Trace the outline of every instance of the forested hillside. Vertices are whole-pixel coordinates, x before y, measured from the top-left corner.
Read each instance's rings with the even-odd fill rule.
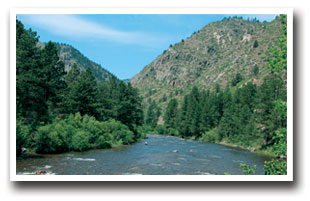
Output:
[[[90,68],[96,79],[96,80],[101,81],[108,81],[111,76],[113,76],[112,74],[105,69],[99,64],[96,63],[92,61],[86,57],[79,51],[70,45],[66,44],[58,43],[54,43],[57,49],[58,53],[59,59],[64,62],[65,66],[65,71],[68,72],[72,68],[75,63],[81,72],[87,70],[85,69]],[[46,44],[39,42],[37,44],[38,47],[43,48]]]
[[[258,44],[254,43],[246,46],[246,44],[235,47],[236,52],[241,49],[253,55],[247,61],[238,64],[232,63],[226,69],[206,63],[204,67],[199,70],[185,62],[179,65],[189,65],[185,68],[197,70],[197,76],[193,79],[189,76],[185,76],[184,71],[178,73],[181,67],[175,68],[175,74],[171,74],[167,63],[176,62],[176,58],[171,61],[163,60],[165,54],[172,54],[166,52],[144,69],[142,73],[133,78],[131,83],[140,88],[148,88],[149,92],[145,94],[147,106],[145,112],[145,121],[151,131],[163,134],[178,136],[209,142],[241,147],[254,151],[268,152],[273,155],[282,158],[286,158],[287,144],[287,115],[286,104],[287,96],[286,77],[287,61],[286,16],[282,15],[267,26],[278,25],[273,31],[280,30],[277,38],[270,37],[270,42],[265,41],[265,44],[274,44],[263,48],[269,49],[257,51],[259,44],[264,44],[260,39]],[[266,163],[266,174],[286,174],[286,161],[278,160]],[[169,84],[170,94],[165,94],[166,89],[153,83],[162,83],[159,77],[160,69],[165,69],[166,74],[161,74],[168,79],[168,75],[174,76],[174,84]],[[222,56],[217,48],[213,55],[214,59],[232,61],[231,55]],[[258,31],[265,30],[259,27],[265,23],[249,22],[239,19],[226,19],[223,23],[229,21],[259,25]],[[183,42],[174,46],[181,46],[186,49],[177,52],[185,52],[190,44]],[[189,89],[187,93],[178,93],[178,87],[184,90],[186,85]],[[211,84],[206,85],[202,84],[203,79]],[[244,53],[238,56],[243,58],[248,54]],[[163,97],[160,100],[156,99],[161,93]],[[226,73],[231,70],[231,79]],[[258,33],[252,32],[255,36],[259,39]],[[207,70],[209,74],[201,79]],[[166,106],[162,107],[162,102],[166,102]],[[168,51],[175,51],[172,46]],[[252,65],[247,63],[256,60]],[[192,36],[192,40],[198,36]],[[212,68],[213,73],[209,72]],[[143,73],[146,77],[142,78]],[[215,24],[209,26],[216,26]]]
[[[31,30],[26,30],[21,22],[16,20],[16,122],[16,149],[17,155],[21,154],[23,147],[41,153],[56,153],[73,150],[77,151],[81,151],[93,148],[107,148],[124,144],[129,144],[141,139],[142,135],[139,131],[138,126],[142,124],[142,115],[141,100],[136,89],[113,76],[107,81],[97,81],[92,70],[89,65],[83,72],[74,62],[68,73],[65,70],[65,63],[61,61],[57,47],[53,42],[49,42],[42,47],[38,47],[38,36]]]

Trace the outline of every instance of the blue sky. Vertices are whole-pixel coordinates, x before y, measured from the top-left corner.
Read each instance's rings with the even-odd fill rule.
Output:
[[[121,79],[125,79],[130,78],[140,71],[172,44],[179,42],[211,22],[222,20],[224,17],[236,15],[202,15],[198,14],[174,15],[120,15],[116,14],[102,15],[89,14],[79,15],[31,15],[17,15],[17,19],[21,20],[27,29],[30,28],[38,33],[41,42],[45,42],[52,41],[62,43],[70,44],[91,60],[97,63]],[[238,15],[246,19],[255,17],[261,21],[270,21],[274,19],[276,15],[254,15]]]

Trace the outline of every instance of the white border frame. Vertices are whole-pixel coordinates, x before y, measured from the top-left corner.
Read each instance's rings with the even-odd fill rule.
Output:
[[[10,180],[13,181],[293,181],[293,9],[291,8],[73,8],[12,8],[10,14]],[[16,14],[286,14],[287,16],[287,175],[43,175],[16,175],[16,88]]]

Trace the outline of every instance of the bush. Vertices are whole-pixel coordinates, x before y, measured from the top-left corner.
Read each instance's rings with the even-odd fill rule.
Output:
[[[153,127],[147,124],[143,124],[143,125],[138,127],[138,132],[144,135],[151,134],[151,133],[155,133],[154,129],[152,128]]]
[[[277,156],[282,155],[286,156],[287,154],[287,132],[286,128],[281,128],[277,130],[276,130],[273,137],[272,138],[274,141],[273,148],[273,150]]]
[[[166,127],[163,125],[157,125],[156,130],[156,132],[159,134],[163,134],[161,135],[166,134]]]
[[[257,48],[259,45],[257,40],[255,40],[253,44],[253,48]]]
[[[208,131],[204,133],[203,133],[200,139],[201,140],[206,142],[215,143],[219,141],[219,136],[216,130],[214,129]]]
[[[94,117],[91,117],[86,115],[82,117],[79,113],[75,115],[70,115],[68,118],[60,120],[61,119],[55,119],[53,123],[43,126],[39,127],[36,133],[35,138],[35,146],[36,152],[43,153],[56,153],[68,151],[72,150],[77,151],[84,151],[93,148],[110,148],[114,145],[130,144],[135,141],[134,137],[134,133],[125,125],[120,122],[113,120],[102,122],[97,121]]]
[[[179,133],[177,129],[172,128],[168,128],[166,131],[167,133],[166,134],[173,136],[179,136]]]
[[[260,66],[257,65],[253,66],[251,72],[253,76],[257,76],[259,73],[259,67]]]
[[[21,121],[17,120],[16,125],[16,153],[18,156],[21,155],[22,151],[22,148],[27,146],[28,145],[30,129],[30,126],[28,126],[24,125]]]
[[[273,159],[270,161],[265,161],[264,163],[264,167],[265,175],[286,175],[287,173],[287,163],[288,162],[277,159]]]
[[[251,169],[250,165],[244,163],[240,163],[240,168],[242,168],[243,173],[247,175],[251,175],[255,174],[256,171],[257,169],[255,164]]]
[[[101,136],[100,135],[96,141],[96,148],[104,149],[107,148],[111,148],[112,146],[111,142],[106,139],[106,136],[102,136],[104,135]],[[118,144],[120,145],[123,143]],[[120,141],[121,143],[121,140]]]
[[[232,80],[231,83],[232,86],[236,86],[240,81],[242,81],[243,78],[241,74],[239,73],[238,72]]]
[[[71,146],[72,150],[77,151],[85,151],[91,148],[91,146],[89,142],[90,137],[90,133],[82,130],[83,131],[78,131],[72,138],[72,142]]]
[[[69,132],[67,131],[71,129],[66,129],[66,127],[61,127],[61,123],[57,122],[56,123],[43,126],[39,127],[37,132],[35,136],[35,144],[36,152],[41,153],[56,153],[68,151],[70,147],[71,141],[71,135],[70,137],[71,131]]]

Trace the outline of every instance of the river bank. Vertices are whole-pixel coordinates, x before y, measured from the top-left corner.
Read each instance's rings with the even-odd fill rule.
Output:
[[[221,145],[228,147],[234,148],[247,151],[258,154],[273,158],[277,158],[286,159],[286,156],[280,156],[273,152],[274,151],[261,150],[255,147],[246,147],[239,145],[234,144],[223,141],[217,142],[211,142],[201,139],[203,138],[195,139],[194,137],[188,138],[184,138],[180,136],[175,136],[173,137],[178,137],[182,139],[188,139],[196,141],[210,143],[214,144]],[[165,135],[168,136],[172,136],[170,135]],[[159,135],[163,135],[165,134],[161,134]]]

